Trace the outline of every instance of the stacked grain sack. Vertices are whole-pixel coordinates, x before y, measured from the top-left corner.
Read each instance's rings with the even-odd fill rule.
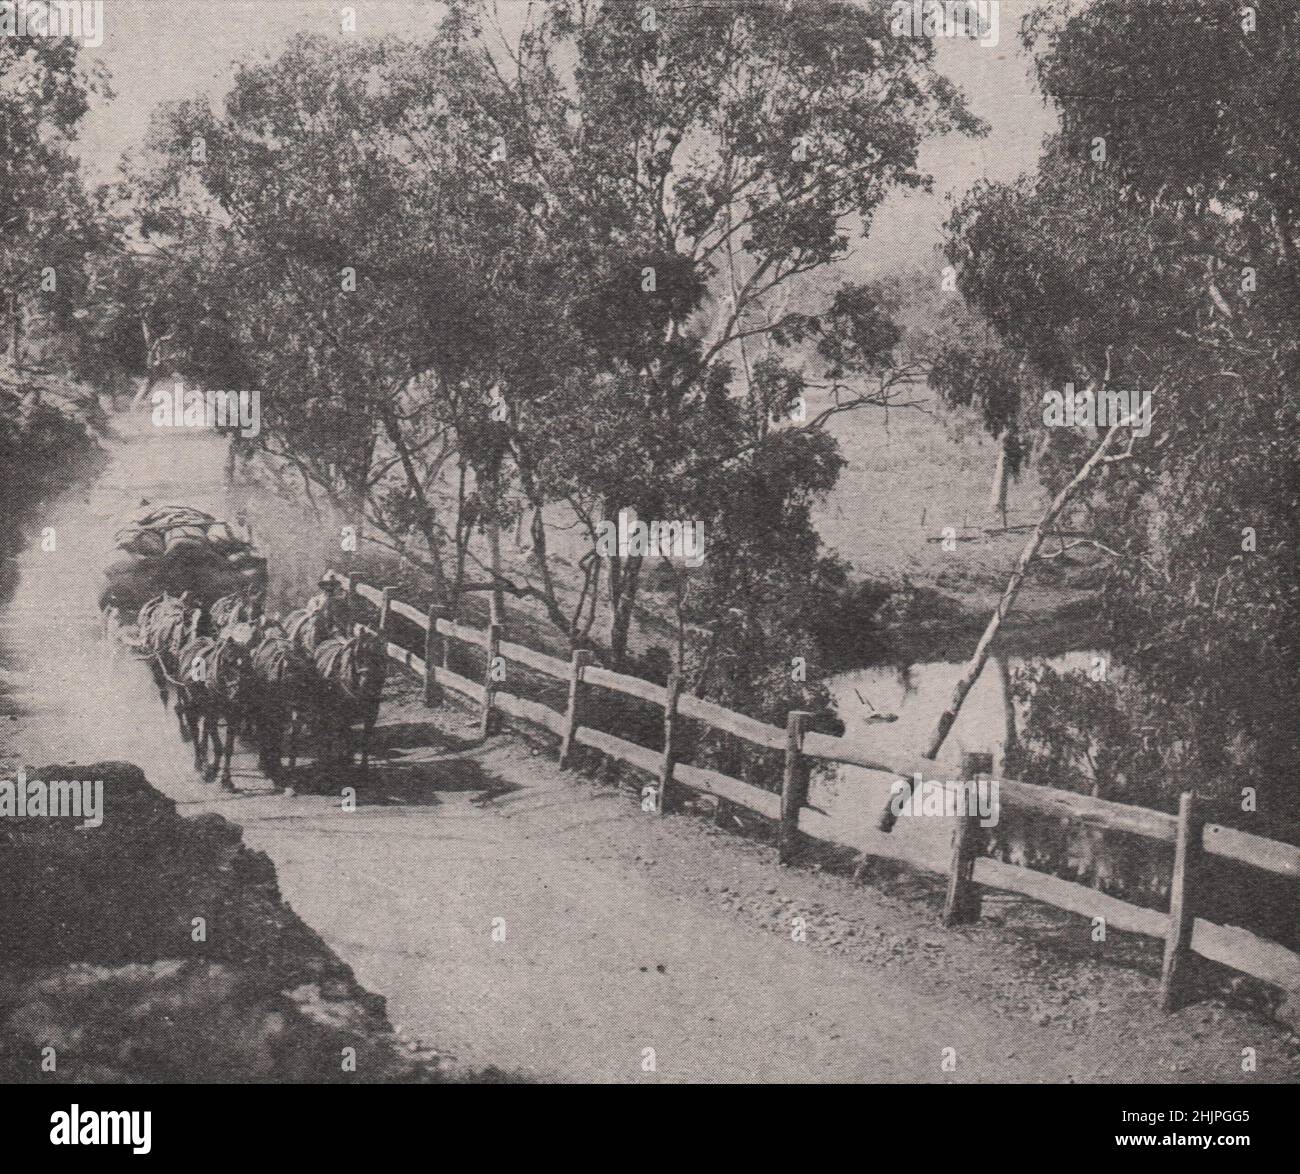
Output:
[[[232,526],[190,506],[151,507],[143,500],[136,515],[123,522],[113,539],[122,556],[104,568],[105,583],[100,592],[100,608],[112,607],[130,617],[148,601],[164,591],[176,595],[189,591],[203,606],[209,606],[222,596],[248,589],[266,591],[268,576],[267,560],[253,549],[250,532],[240,526]]]
[[[251,544],[235,535],[229,525],[204,512],[188,506],[163,506],[136,517],[115,533],[115,546],[140,558],[177,558],[193,552],[216,555],[228,561],[239,562],[251,552]]]

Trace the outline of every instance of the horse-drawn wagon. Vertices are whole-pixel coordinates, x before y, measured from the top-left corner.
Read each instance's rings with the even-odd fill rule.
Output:
[[[267,582],[267,561],[254,548],[246,526],[225,522],[190,506],[149,507],[142,502],[142,511],[114,534],[119,557],[105,568],[105,582],[99,597],[100,610],[108,618],[114,614],[130,624],[147,601],[165,593],[176,596],[186,593],[198,604],[209,608],[217,599],[239,593],[264,596]]]
[[[364,628],[353,626],[339,592],[342,580],[327,572],[318,585],[322,591],[283,620],[262,614],[267,582],[267,560],[255,552],[246,526],[231,526],[190,506],[167,506],[142,512],[117,532],[116,543],[123,556],[107,568],[100,600],[106,635],[148,665],[165,708],[173,702],[180,737],[193,744],[195,769],[232,788],[231,762],[236,734],[242,731],[256,742],[261,769],[273,780],[280,779],[286,733],[290,771],[295,765],[298,730],[305,721],[313,725],[317,743],[338,761],[350,763],[355,746],[363,770],[367,767],[369,738],[377,716],[387,670],[384,644]],[[354,723],[362,726],[357,738],[351,736]]]

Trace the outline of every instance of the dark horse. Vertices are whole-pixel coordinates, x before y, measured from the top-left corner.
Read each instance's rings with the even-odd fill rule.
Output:
[[[256,726],[260,767],[272,780],[279,780],[285,731],[289,736],[288,754],[290,770],[296,765],[297,734],[302,713],[313,704],[315,680],[312,662],[275,620],[263,622],[260,641],[256,643],[252,655],[254,678],[253,720]]]
[[[208,780],[218,776],[223,789],[233,790],[231,763],[236,733],[254,700],[256,684],[252,662],[253,627],[247,623],[228,626],[219,636],[195,636],[182,649],[179,660],[183,712],[193,741],[195,768]],[[207,762],[207,746],[210,741],[215,758],[209,771]],[[221,720],[225,722],[225,738],[223,747],[221,732]]]
[[[179,655],[183,645],[197,634],[202,620],[201,608],[193,604],[188,592],[175,597],[165,593],[146,603],[140,610],[138,622],[139,646],[146,655],[163,707],[167,708],[170,689],[175,688],[175,710],[182,739],[187,738],[187,730],[182,711],[181,684],[178,678]]]
[[[360,630],[352,636],[331,636],[316,646],[313,662],[316,678],[316,707],[322,736],[329,738],[336,734],[343,747],[337,761],[350,764],[352,760],[352,724],[359,721],[362,726],[360,737],[360,764],[363,771],[367,768],[369,740],[377,717],[387,672],[387,658],[384,645],[368,632]]]

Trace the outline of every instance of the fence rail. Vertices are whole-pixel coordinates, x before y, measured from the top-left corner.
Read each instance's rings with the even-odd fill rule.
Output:
[[[978,915],[978,885],[1012,891],[1086,917],[1101,917],[1112,927],[1161,939],[1166,943],[1160,1002],[1174,1007],[1181,992],[1189,953],[1195,953],[1287,990],[1300,992],[1300,954],[1238,926],[1218,925],[1196,916],[1201,867],[1205,857],[1217,857],[1300,882],[1300,847],[1201,820],[1193,795],[1184,795],[1179,816],[1014,780],[998,780],[999,802],[1016,809],[1057,818],[1076,826],[1123,832],[1176,847],[1169,913],[1138,906],[1072,881],[977,855],[975,817],[959,817],[950,861],[922,858],[907,844],[881,832],[856,830],[850,838],[833,817],[807,805],[807,774],[811,762],[841,763],[902,778],[935,778],[939,767],[931,758],[883,754],[849,738],[802,730],[804,714],[792,714],[785,730],[678,690],[675,680],[667,687],[591,664],[589,653],[577,653],[569,661],[502,639],[498,629],[483,630],[456,623],[434,609],[427,614],[354,577],[339,574],[348,592],[379,609],[379,626],[360,625],[384,639],[388,656],[426,680],[426,700],[433,704],[439,688],[449,688],[483,707],[481,731],[489,732],[496,712],[542,727],[562,739],[561,764],[567,766],[575,742],[628,764],[656,778],[656,807],[662,812],[666,796],[677,784],[718,797],[778,822],[782,861],[791,857],[797,834],[950,874],[946,920],[968,920]],[[708,768],[674,760],[673,725],[678,717],[694,720],[786,757],[783,791],[780,795]],[[580,723],[586,689],[602,688],[658,706],[665,711],[665,749],[661,752]],[[566,713],[501,689],[492,675],[497,656],[569,685]],[[446,639],[488,650],[486,679],[478,683],[445,667]],[[397,615],[424,631],[424,658],[391,641],[391,617]],[[442,664],[435,655],[435,635],[444,641]]]

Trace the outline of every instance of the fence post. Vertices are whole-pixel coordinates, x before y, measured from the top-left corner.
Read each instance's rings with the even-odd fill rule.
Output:
[[[452,642],[452,638],[449,636],[442,640],[441,657],[441,666],[446,669],[450,669],[450,657]],[[455,623],[457,614],[454,608],[449,607],[443,612],[443,617],[450,623]]]
[[[1185,984],[1195,917],[1196,886],[1201,862],[1203,819],[1193,792],[1183,792],[1180,797],[1170,898],[1170,911],[1162,968],[1160,1001],[1162,1011],[1175,1010]]]
[[[386,641],[389,629],[391,599],[394,589],[390,586],[385,586],[382,590],[382,600],[380,605],[378,621],[378,631],[381,637]]]
[[[581,677],[583,669],[592,662],[592,654],[589,650],[577,649],[572,652],[570,671],[568,701],[565,718],[565,728],[560,751],[559,766],[563,769],[570,765],[574,750],[576,731],[580,723]]]
[[[778,836],[778,852],[780,863],[788,863],[794,856],[798,840],[798,813],[807,800],[808,775],[801,751],[805,724],[811,715],[806,711],[793,710],[787,715],[785,759]]]
[[[427,707],[438,707],[443,701],[442,691],[437,679],[437,670],[440,654],[440,641],[445,646],[446,640],[440,637],[437,631],[437,622],[446,617],[447,609],[438,606],[428,608],[425,638],[424,658],[426,669],[424,702]]]
[[[672,782],[674,765],[674,739],[678,700],[680,692],[680,676],[675,670],[669,675],[666,688],[666,696],[664,716],[663,749],[660,773],[660,782],[657,798],[656,810],[659,815],[665,814],[669,800],[669,793]]]
[[[952,925],[979,920],[981,902],[979,892],[973,881],[974,866],[980,844],[980,817],[976,801],[975,810],[957,814],[953,832],[947,891],[943,916],[944,925]],[[992,774],[993,755],[985,752],[965,752],[961,756],[960,782],[963,786],[972,785],[972,796],[978,801],[979,778]]]
[[[487,661],[483,684],[484,688],[484,703],[480,723],[480,738],[485,739],[494,732],[493,697],[497,684],[494,678],[494,664],[500,657],[501,625],[495,621],[488,625]]]

